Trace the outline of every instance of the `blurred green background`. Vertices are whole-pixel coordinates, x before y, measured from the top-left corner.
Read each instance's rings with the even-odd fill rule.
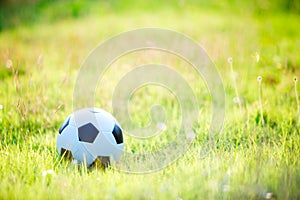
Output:
[[[220,1],[214,0],[210,1],[200,0],[183,0],[147,1],[137,0],[139,1],[126,0],[122,1],[114,0],[104,0],[100,1],[90,0],[88,1],[74,0],[3,0],[0,3],[0,30],[11,28],[22,25],[30,25],[38,23],[52,23],[60,20],[63,18],[77,18],[88,15],[97,13],[100,16],[107,13],[116,13],[128,12],[139,13],[141,12],[154,13],[159,10],[171,10],[176,13],[184,9],[196,8],[209,9],[217,12],[221,11],[227,13],[247,14],[260,15],[267,13],[281,12],[300,13],[300,0],[254,0],[250,1],[228,0]]]

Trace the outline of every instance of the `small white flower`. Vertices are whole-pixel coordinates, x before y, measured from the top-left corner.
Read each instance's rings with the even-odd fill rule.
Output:
[[[295,78],[293,79],[295,83],[298,81],[297,77],[293,77]]]
[[[162,131],[164,131],[168,128],[167,127],[165,123],[158,123],[157,126],[158,129]]]
[[[0,110],[4,109],[3,108],[3,105],[1,103],[0,105]]]
[[[228,60],[229,63],[232,63],[233,61],[232,57],[229,57]]]
[[[56,175],[54,171],[52,170],[47,170],[42,172],[42,176],[44,177],[48,175],[56,176],[54,175]]]

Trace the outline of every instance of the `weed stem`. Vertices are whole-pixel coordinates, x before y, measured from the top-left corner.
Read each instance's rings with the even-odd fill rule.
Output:
[[[298,122],[300,122],[300,111],[299,98],[297,88],[297,84],[298,80],[297,77],[294,77],[294,83],[295,95],[297,106],[297,110]]]
[[[228,59],[229,65],[230,63],[231,73],[233,82],[234,90],[235,88],[235,93],[237,100],[237,102],[239,106],[241,113],[242,111],[241,100],[239,96],[238,90],[236,82],[236,79],[234,74],[233,65],[233,60],[230,56]]]
[[[257,77],[258,83],[258,95],[260,107],[261,124],[264,125],[263,109],[262,96],[262,77],[260,76]]]

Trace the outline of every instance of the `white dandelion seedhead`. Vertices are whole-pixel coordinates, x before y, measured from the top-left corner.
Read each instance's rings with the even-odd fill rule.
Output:
[[[231,57],[228,58],[228,63],[232,63],[233,62],[233,58]]]
[[[258,82],[261,82],[262,80],[262,76],[258,76],[257,78]]]
[[[4,109],[3,108],[3,105],[1,103],[0,105],[0,110]]]

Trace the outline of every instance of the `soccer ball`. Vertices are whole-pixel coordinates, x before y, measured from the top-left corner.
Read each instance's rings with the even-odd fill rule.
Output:
[[[60,155],[77,160],[80,164],[83,163],[89,166],[93,164],[97,161],[99,161],[105,166],[107,166],[112,158],[116,161],[120,160],[124,147],[123,133],[121,127],[113,116],[104,110],[97,108],[85,108],[74,112],[68,116],[61,126],[58,133],[56,142],[57,146],[57,150]]]

